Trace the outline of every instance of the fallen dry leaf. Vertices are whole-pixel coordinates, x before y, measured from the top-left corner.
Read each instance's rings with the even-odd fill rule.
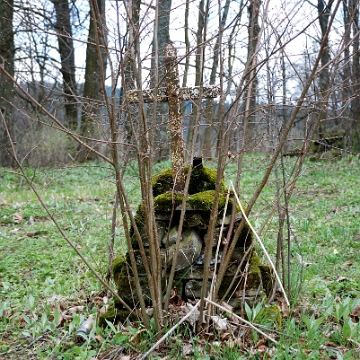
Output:
[[[109,305],[105,305],[101,307],[98,313],[99,315],[103,315],[104,314],[108,311]]]
[[[139,343],[141,339],[141,335],[145,332],[147,332],[147,330],[146,329],[142,329],[138,331],[137,332],[137,333],[132,336],[130,340],[130,343],[133,345],[135,345]]]
[[[20,230],[19,228],[15,228],[11,230],[8,232],[12,235],[16,235]]]
[[[46,234],[46,231],[40,230],[35,230],[33,231],[27,232],[26,235],[28,237],[36,237],[34,238],[38,237],[43,234]]]
[[[17,323],[18,321],[20,327],[24,327],[26,324],[26,322],[24,318],[23,317],[19,317],[17,320]]]
[[[283,317],[285,318],[289,317],[290,313],[290,311],[289,307],[286,302],[284,298],[283,297],[279,297],[277,296],[276,298],[277,302],[277,306],[278,306],[281,312]]]
[[[221,334],[220,339],[221,341],[225,341],[229,339],[231,335],[229,332],[225,332]]]
[[[359,322],[360,312],[360,304],[356,306],[353,310],[350,315],[351,319],[355,322]]]
[[[185,344],[182,348],[182,355],[184,356],[193,355],[194,353],[194,348],[192,344]]]
[[[66,310],[66,312],[75,313],[82,313],[84,310],[85,306],[81,305],[77,306],[70,307],[70,308]]]
[[[215,339],[215,335],[214,332],[203,332],[205,333],[201,333],[201,336],[200,334],[201,339],[205,339],[207,342],[211,342]]]
[[[97,343],[102,344],[103,340],[103,337],[99,334],[95,336],[95,339],[99,342]]]
[[[339,346],[334,343],[329,341],[327,341],[323,344],[326,346],[336,348]]]
[[[23,219],[23,214],[21,212],[17,212],[17,213],[12,214],[13,218],[13,222],[17,224],[19,224]]]
[[[214,326],[216,330],[221,331],[221,332],[226,330],[227,329],[228,321],[226,318],[222,318],[216,315],[210,317],[213,322]]]

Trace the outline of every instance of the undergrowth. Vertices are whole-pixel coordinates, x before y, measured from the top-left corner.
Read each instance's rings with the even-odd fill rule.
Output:
[[[360,166],[358,157],[348,157],[335,162],[307,162],[290,202],[291,244],[291,292],[292,306],[290,314],[283,313],[282,326],[264,330],[279,343],[273,344],[251,329],[237,324],[232,333],[210,331],[197,334],[190,325],[180,327],[153,353],[150,358],[235,359],[360,359],[360,227],[358,219],[360,212]],[[111,301],[110,297],[58,232],[26,182],[17,170],[1,168],[0,176],[0,359],[119,359],[127,355],[135,356],[148,350],[159,339],[154,330],[144,330],[140,323],[113,325],[103,328],[97,325],[97,316]],[[111,222],[114,200],[114,174],[110,168],[99,162],[83,166],[26,170],[47,205],[67,234],[100,274],[105,277],[107,266],[107,248],[111,233]],[[264,155],[248,155],[245,162],[240,195],[242,201],[246,204],[262,177]],[[256,230],[261,227],[273,206],[276,187],[273,177],[262,194],[250,218]],[[125,174],[127,189],[134,211],[141,200],[136,165],[131,165]],[[275,212],[260,235],[271,255],[275,254],[278,222]],[[95,317],[95,323],[90,333],[82,343],[74,336],[80,324],[92,313]],[[269,326],[268,318],[259,316],[265,303],[257,308],[247,309],[248,317],[264,326]],[[115,247],[117,253],[125,252],[126,248],[119,217],[117,224]],[[230,162],[227,167],[226,185],[235,176],[236,165]],[[168,162],[155,165],[155,173],[169,166]],[[294,160],[286,159],[286,169],[289,173]]]

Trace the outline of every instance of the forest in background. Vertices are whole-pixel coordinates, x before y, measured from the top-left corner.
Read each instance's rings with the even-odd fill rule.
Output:
[[[228,153],[235,157],[242,151],[272,151],[288,123],[292,122],[285,149],[300,150],[304,141],[316,138],[326,145],[352,152],[359,151],[359,74],[360,64],[358,30],[359,18],[359,1],[306,1],[278,2],[253,0],[216,2],[208,0],[178,2],[169,0],[146,4],[136,1],[76,1],[58,0],[37,2],[5,0],[1,2],[0,32],[0,53],[2,61],[0,100],[2,119],[0,126],[0,162],[2,166],[15,165],[7,131],[16,145],[15,150],[22,162],[37,166],[99,158],[80,143],[85,143],[107,157],[110,151],[111,133],[110,117],[114,117],[120,152],[128,157],[136,156],[136,139],[141,136],[141,128],[134,119],[142,112],[151,133],[152,162],[169,158],[168,108],[166,103],[136,106],[129,104],[126,95],[130,89],[155,89],[164,86],[164,48],[170,39],[178,50],[181,86],[221,86],[221,98],[184,103],[184,138],[188,160],[193,146],[196,155],[209,159],[219,156],[222,120],[231,133],[228,142]],[[69,132],[73,133],[77,140],[72,140]],[[313,131],[318,118],[319,126]]]

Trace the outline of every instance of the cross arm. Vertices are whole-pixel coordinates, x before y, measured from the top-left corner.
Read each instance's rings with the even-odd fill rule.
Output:
[[[201,98],[205,99],[218,97],[220,94],[220,88],[217,86],[208,86],[200,88],[198,85],[194,87],[180,87],[176,89],[175,95],[181,100],[195,100],[200,98],[200,90],[202,90]],[[141,92],[143,97],[144,102],[154,102],[154,89],[148,89],[146,90],[132,90],[127,93],[127,96],[130,103],[138,103]],[[167,102],[168,100],[167,89],[164,87],[162,87],[157,90],[156,94],[156,98],[157,102]]]

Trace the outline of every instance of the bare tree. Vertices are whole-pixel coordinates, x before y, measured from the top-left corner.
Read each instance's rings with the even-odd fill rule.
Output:
[[[9,148],[10,144],[6,129],[4,125],[7,124],[8,129],[12,134],[13,120],[13,112],[14,86],[11,80],[1,72],[0,73],[0,124],[0,166],[10,166],[14,164],[13,160],[9,152]],[[13,25],[13,0],[0,0],[0,66],[3,67],[12,77],[14,74],[14,57],[15,51]]]
[[[247,62],[249,65],[249,72],[246,79],[244,98],[244,121],[247,125],[248,139],[251,143],[255,141],[256,132],[256,105],[258,85],[257,68],[256,69],[257,62],[259,37],[260,28],[259,25],[259,16],[261,1],[259,0],[251,0],[248,7],[249,26],[248,27],[248,45]]]
[[[210,99],[207,103],[205,111],[208,124],[204,131],[203,148],[203,154],[204,158],[211,159],[213,155],[211,151],[214,150],[213,142],[218,145],[217,126],[218,122],[215,120],[221,116],[218,112],[214,112],[214,101]],[[214,47],[213,64],[212,64],[209,82],[210,86],[215,85],[218,80],[217,74],[219,65],[220,54],[222,38],[222,34],[228,17],[230,2],[231,1],[227,0],[224,5],[219,26],[219,33],[216,39]]]
[[[196,37],[196,45],[195,49],[196,53],[195,66],[195,86],[200,86],[202,82],[202,77],[203,73],[202,70],[202,66],[204,63],[204,34],[205,30],[204,29],[207,18],[205,11],[205,0],[199,0],[198,11],[198,19]],[[189,122],[187,142],[190,147],[192,143],[197,141],[194,137],[195,127],[198,126],[196,119],[196,111],[198,114],[200,110],[196,104],[193,105],[194,110],[189,118]]]
[[[104,84],[106,71],[107,53],[105,46],[107,40],[105,16],[105,0],[90,0],[90,19],[88,39],[86,53],[86,60],[85,79],[83,95],[84,99],[83,104],[81,120],[80,133],[91,143],[91,139],[96,139],[101,133],[102,124],[101,123],[101,112],[103,108]],[[88,158],[94,156],[83,149],[78,157],[81,162]]]
[[[63,88],[65,99],[66,122],[71,130],[77,130],[78,123],[77,118],[77,113],[78,107],[76,99],[77,91],[75,72],[75,55],[74,50],[72,28],[70,18],[71,20],[70,10],[68,0],[51,0],[54,5],[56,16],[55,28],[58,35],[58,45],[61,62],[61,71],[63,79]]]
[[[321,65],[323,68],[319,75],[319,89],[320,103],[327,97],[327,93],[329,85],[329,71],[327,65],[330,60],[330,54],[329,41],[326,35],[328,28],[329,19],[331,10],[332,2],[334,1],[329,1],[328,5],[322,0],[318,0],[318,4],[317,6],[319,18],[319,22],[321,31],[321,43],[325,42],[323,51],[321,55]],[[327,116],[326,111],[321,113],[321,120],[319,130],[320,137],[322,137],[326,127],[325,120]],[[326,107],[322,108],[326,110]]]
[[[47,120],[59,130],[71,136],[84,151],[81,161],[90,153],[106,161],[113,169],[117,200],[121,215],[121,223],[128,250],[125,256],[123,273],[129,294],[123,294],[120,284],[117,295],[124,309],[131,311],[131,306],[138,307],[146,328],[150,327],[147,305],[153,306],[156,329],[160,331],[165,323],[163,305],[167,311],[173,284],[172,279],[176,265],[176,254],[172,260],[170,274],[167,278],[168,263],[163,263],[169,249],[162,247],[165,236],[158,231],[158,219],[155,212],[155,195],[164,196],[169,202],[170,219],[166,217],[166,232],[170,226],[176,207],[179,224],[173,253],[178,254],[186,211],[191,176],[194,170],[191,162],[181,174],[181,186],[177,187],[178,175],[174,170],[167,179],[168,186],[163,193],[154,194],[154,163],[157,159],[157,144],[154,132],[158,122],[156,105],[152,114],[147,110],[146,95],[155,102],[159,101],[157,91],[163,82],[161,49],[171,26],[169,19],[171,1],[160,1],[154,9],[138,2],[116,3],[119,18],[112,44],[108,47],[105,26],[105,0],[90,0],[90,20],[85,75],[84,98],[76,98],[84,103],[80,135],[57,117],[56,112],[39,102],[14,78],[12,70],[0,67],[2,79],[7,79]],[[196,52],[194,82],[201,87],[196,90],[201,94],[204,80],[208,74],[212,85],[219,79],[222,91],[220,101],[212,103],[206,112],[202,111],[201,95],[196,101],[192,127],[198,130],[201,119],[212,122],[210,113],[218,110],[216,158],[212,161],[217,170],[212,191],[207,193],[211,201],[206,227],[201,243],[203,270],[201,279],[199,328],[202,327],[202,315],[207,311],[205,306],[212,263],[218,264],[218,258],[213,262],[213,246],[219,218],[219,206],[223,199],[225,171],[228,162],[235,161],[237,169],[235,191],[239,193],[248,137],[255,138],[256,128],[247,133],[247,124],[255,113],[263,113],[266,119],[273,117],[275,110],[266,115],[267,108],[288,105],[292,110],[283,126],[269,158],[263,161],[263,177],[258,185],[252,184],[253,194],[249,200],[245,215],[249,216],[276,166],[300,112],[308,112],[303,107],[307,97],[316,102],[309,90],[329,64],[337,64],[344,48],[339,48],[330,59],[323,56],[329,49],[329,35],[340,2],[338,1],[334,11],[329,13],[322,33],[320,47],[311,60],[311,68],[306,77],[298,76],[299,90],[292,101],[287,103],[284,65],[286,54],[284,41],[279,41],[279,36],[270,26],[268,0],[262,9],[258,0],[248,3],[249,24],[247,28],[241,26],[240,14],[232,9],[228,0],[222,8],[218,1],[216,29],[208,33],[209,17],[214,11],[210,3],[200,0],[198,10],[198,24],[192,40],[187,36],[185,55]],[[224,245],[217,270],[213,296],[216,297],[233,256],[239,236],[246,226],[245,216],[235,223],[236,206],[234,201],[229,220],[229,235],[224,239],[219,236]],[[255,102],[262,85],[261,72],[271,73],[272,60],[281,54],[283,83],[280,102],[276,103],[277,88],[272,85],[266,105]],[[131,196],[126,190],[124,175],[125,155],[120,152],[130,147],[136,161],[141,199],[137,214],[133,214]],[[153,88],[145,92],[140,91],[136,107],[131,101],[128,88],[142,89],[147,84],[142,78],[148,67],[149,43],[154,40]],[[166,84],[167,97],[171,95],[176,106],[176,120],[180,119],[179,84],[176,69],[179,60],[175,56],[168,56],[168,73],[173,73],[174,84]],[[284,202],[287,206],[305,155],[296,164],[291,179],[282,183],[277,196],[286,191]],[[335,77],[330,76],[320,102],[315,104],[323,115]],[[310,141],[323,117],[318,116],[307,136],[302,139],[304,154],[308,151]],[[111,96],[107,95],[105,70],[107,59],[111,73]],[[233,138],[240,138],[236,154],[229,154],[229,146]],[[194,130],[189,146],[189,153],[194,156],[196,132]],[[99,152],[96,145],[103,142],[109,156]],[[124,91],[119,102],[115,95],[119,83]],[[155,24],[157,36],[147,34],[148,28]],[[109,138],[105,139],[100,130],[108,126]],[[117,211],[114,211],[112,237],[115,233]],[[181,144],[181,131],[177,126],[176,140]],[[285,222],[279,221],[279,239]],[[131,140],[124,134],[124,130],[131,132]],[[279,215],[283,216],[281,204],[275,201],[279,206]],[[66,38],[68,34],[58,33],[57,37]],[[358,49],[355,36],[352,49]],[[122,295],[127,295],[128,302],[121,300]],[[229,63],[225,61],[224,54],[229,54]],[[169,149],[171,145],[164,141],[163,146]],[[215,152],[208,146],[210,156]],[[142,23],[141,13],[147,16]],[[108,122],[103,124],[102,113]],[[28,117],[35,121],[35,117],[29,113]],[[264,41],[269,41],[264,52]],[[12,121],[4,116],[6,124]],[[185,2],[188,10],[192,3]],[[181,166],[172,168],[184,168],[181,157]],[[266,26],[270,29],[264,37]],[[314,16],[312,21],[317,23],[318,19]],[[175,150],[183,150],[179,144]],[[159,17],[164,10],[164,18]],[[283,13],[287,20],[289,14]],[[127,22],[121,27],[121,21]],[[296,39],[298,33],[292,35]]]
[[[156,89],[159,87],[166,87],[165,78],[165,47],[170,41],[169,27],[172,2],[171,0],[159,0],[156,5],[154,27],[154,35],[152,43],[151,72],[150,70],[150,84],[151,88]],[[162,145],[169,140],[164,122],[168,112],[168,107],[166,103],[158,103],[152,112],[152,133],[156,140],[156,147],[158,155],[158,159],[163,159],[169,157],[169,148]]]
[[[352,65],[352,94],[358,94],[360,87],[360,61],[359,46],[360,42],[359,37],[359,4],[358,0],[349,0],[349,5],[350,17],[352,26],[353,38]],[[358,95],[351,101],[351,116],[353,120],[353,128],[352,139],[358,150],[359,150],[360,136],[359,124],[360,108],[360,99]]]

